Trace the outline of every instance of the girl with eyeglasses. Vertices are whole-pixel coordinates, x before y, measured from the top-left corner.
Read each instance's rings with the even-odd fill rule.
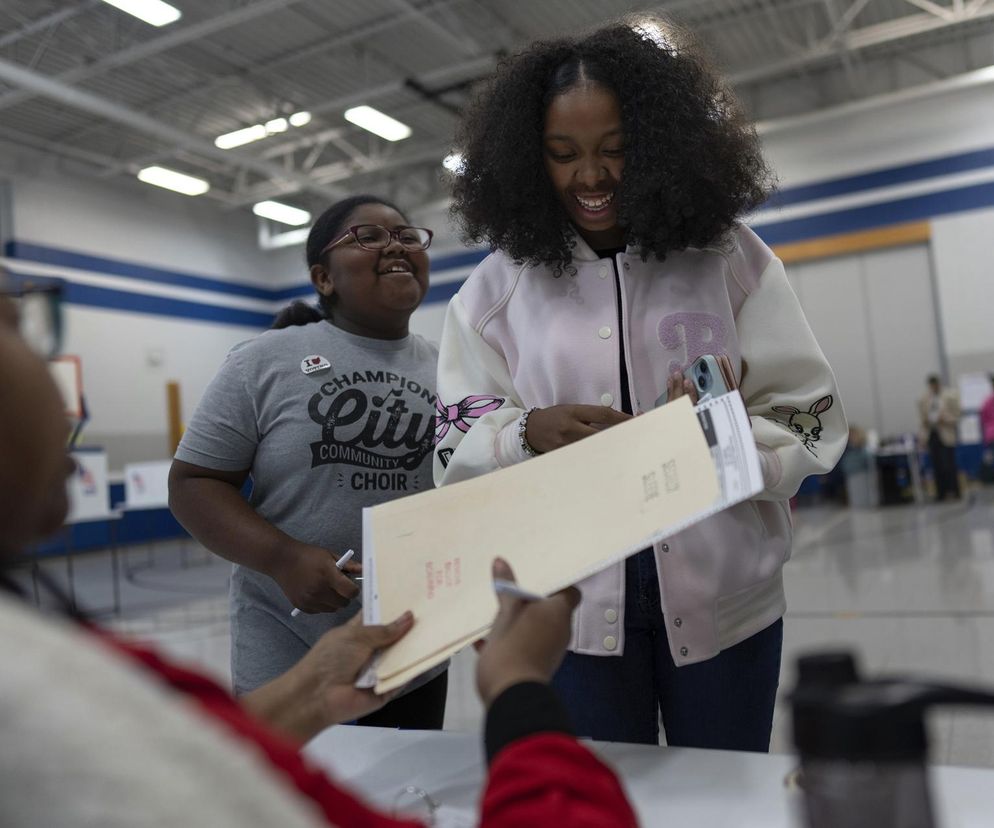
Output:
[[[188,531],[209,549],[235,563],[231,586],[232,674],[235,693],[244,693],[286,672],[329,628],[342,624],[359,611],[362,508],[433,487],[431,468],[437,351],[434,345],[409,330],[409,319],[428,291],[430,230],[414,227],[391,203],[365,194],[338,202],[317,219],[305,245],[310,276],[318,295],[318,308],[298,303],[281,313],[271,330],[234,348],[202,398],[177,450],[170,476],[170,508]],[[442,727],[447,685],[445,665],[416,680],[413,690],[360,722],[385,726],[426,729]],[[351,548],[356,556],[340,568],[335,564]],[[246,501],[240,492],[250,477],[252,490]]]
[[[762,461],[765,489],[755,500],[739,504],[579,583],[584,600],[575,618],[570,650],[554,681],[581,735],[603,740],[658,743],[660,719],[669,745],[767,751],[779,674],[785,601],[781,570],[791,550],[790,498],[807,475],[829,472],[840,455],[848,435],[832,372],[811,333],[778,258],[739,218],[765,201],[771,180],[753,130],[700,54],[666,22],[645,18],[620,21],[586,36],[537,43],[505,61],[467,113],[456,140],[465,165],[454,181],[454,208],[468,237],[496,251],[481,263],[449,304],[440,351],[439,395],[445,411],[484,396],[501,403],[472,421],[469,430],[448,429],[436,446],[435,480],[442,485],[510,465],[590,436],[687,392],[697,401],[682,372],[701,356],[727,357],[747,408]]]

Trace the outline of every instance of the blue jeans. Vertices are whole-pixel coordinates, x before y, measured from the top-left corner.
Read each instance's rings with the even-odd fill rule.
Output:
[[[671,657],[661,609],[657,571],[651,548],[626,560],[626,603],[624,655],[615,658],[568,653],[552,682],[567,708],[578,735],[599,740],[652,744],[659,743],[659,720],[661,716],[668,746],[676,746],[768,752],[775,699],[779,681],[783,628],[783,619],[707,661],[676,668]]]

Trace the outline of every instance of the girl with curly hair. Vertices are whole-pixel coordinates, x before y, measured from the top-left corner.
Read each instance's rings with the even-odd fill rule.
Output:
[[[455,184],[454,210],[470,239],[493,248],[449,305],[440,351],[438,389],[443,410],[459,412],[458,428],[439,429],[434,478],[441,485],[476,476],[582,439],[652,407],[665,390],[671,400],[692,390],[680,373],[701,355],[727,356],[747,407],[762,460],[765,489],[757,498],[725,511],[581,582],[584,600],[575,618],[571,650],[554,680],[581,734],[598,739],[658,743],[660,717],[669,745],[768,751],[779,674],[785,602],[781,570],[790,553],[791,527],[788,501],[806,476],[831,470],[845,445],[847,429],[832,375],[774,253],[737,219],[765,200],[771,181],[754,132],[700,55],[668,25],[645,20],[614,23],[587,36],[537,43],[504,62],[467,114],[457,139],[466,164]]]

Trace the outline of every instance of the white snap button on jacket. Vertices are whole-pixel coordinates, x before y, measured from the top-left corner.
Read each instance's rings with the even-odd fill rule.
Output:
[[[615,650],[617,646],[617,639],[613,636],[606,636],[603,641],[604,648],[609,651]]]
[[[607,277],[609,272],[609,266],[602,264],[599,269],[599,276],[603,279]]]
[[[601,395],[600,401],[603,406],[609,406],[613,404],[614,399],[612,394],[608,393],[605,393]]]
[[[605,339],[611,338],[612,331],[609,326],[604,326],[599,329],[598,334],[600,338]]]
[[[616,610],[612,609],[607,609],[604,614],[604,617],[607,622],[612,624],[616,622],[618,618],[618,614]]]

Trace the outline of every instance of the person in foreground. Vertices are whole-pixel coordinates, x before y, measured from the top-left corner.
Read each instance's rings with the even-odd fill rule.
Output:
[[[0,295],[0,380],[5,394],[0,420],[6,439],[0,448],[0,656],[6,665],[0,680],[0,717],[4,730],[4,749],[0,751],[0,823],[7,828],[78,826],[282,826],[416,826],[419,822],[397,819],[372,810],[303,760],[299,745],[330,724],[370,713],[388,701],[352,684],[372,652],[401,638],[416,623],[409,613],[388,625],[364,627],[355,619],[326,633],[288,673],[236,699],[210,679],[158,657],[151,649],[117,639],[68,610],[59,617],[45,617],[21,599],[16,582],[4,572],[28,546],[58,529],[67,511],[65,480],[73,466],[65,451],[67,429],[60,398],[43,361],[19,333],[17,309],[7,296]],[[576,826],[636,825],[636,819],[614,774],[570,735],[568,722],[548,683],[563,656],[579,592],[573,588],[531,604],[503,596],[491,635],[480,649],[476,683],[487,709],[486,740],[490,770],[482,800],[481,826],[567,825]],[[494,576],[514,578],[506,563],[495,561]]]

